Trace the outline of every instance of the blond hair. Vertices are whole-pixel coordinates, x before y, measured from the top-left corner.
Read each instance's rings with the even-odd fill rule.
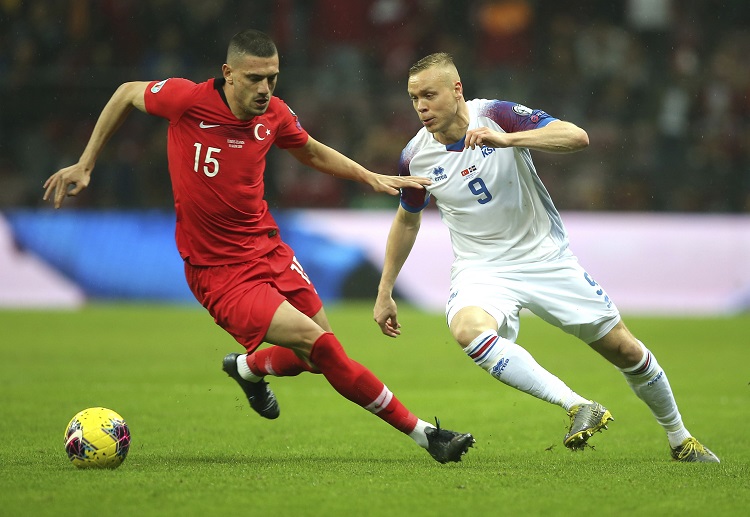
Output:
[[[409,77],[410,77],[430,68],[441,67],[450,68],[448,69],[456,70],[453,58],[450,54],[443,52],[435,53],[422,58],[409,68]]]

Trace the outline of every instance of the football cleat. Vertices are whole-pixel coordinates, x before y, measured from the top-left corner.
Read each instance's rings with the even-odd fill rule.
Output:
[[[692,436],[683,441],[681,445],[677,447],[671,448],[671,455],[674,460],[682,462],[695,462],[720,463],[719,459],[714,453],[704,446]]]
[[[586,445],[589,438],[595,433],[607,428],[607,422],[614,420],[610,412],[599,403],[593,402],[586,404],[582,404],[572,407],[568,414],[570,418],[570,428],[564,439],[564,445],[568,448],[575,451],[582,450]]]
[[[432,427],[425,430],[428,442],[427,452],[437,461],[442,464],[449,462],[457,462],[461,461],[462,457],[475,442],[475,440],[471,434],[464,434],[440,428],[439,420],[436,417],[436,423],[437,427],[433,428]]]
[[[264,379],[257,382],[251,382],[241,377],[238,371],[236,361],[239,354],[235,353],[230,353],[224,357],[222,367],[225,372],[238,383],[244,392],[251,407],[254,410],[263,417],[269,419],[275,419],[279,417],[280,411],[275,395]]]

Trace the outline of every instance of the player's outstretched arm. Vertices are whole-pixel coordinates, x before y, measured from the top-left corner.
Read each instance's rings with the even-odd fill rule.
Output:
[[[130,112],[134,107],[145,112],[144,92],[149,82],[129,82],[121,85],[115,92],[103,109],[98,119],[91,136],[78,162],[68,167],[61,169],[47,179],[43,185],[45,192],[43,197],[45,201],[52,198],[55,208],[60,208],[66,195],[75,196],[88,186],[91,174],[99,154],[108,140],[120,126]]]
[[[477,146],[485,146],[498,148],[515,147],[522,147],[534,150],[558,153],[568,153],[581,150],[588,146],[589,142],[588,135],[584,130],[572,123],[559,120],[555,120],[541,128],[510,133],[495,131],[487,127],[481,127],[467,131],[465,146],[473,149]]]
[[[393,337],[400,335],[400,325],[397,318],[397,306],[392,296],[393,290],[397,276],[411,251],[415,242],[421,223],[421,212],[415,214],[407,211],[400,206],[391,227],[387,242],[383,269],[373,312],[374,319],[386,336]]]
[[[400,188],[421,188],[431,182],[426,178],[419,178],[392,176],[378,174],[368,170],[346,156],[309,136],[308,142],[302,147],[288,149],[293,156],[302,163],[319,171],[339,178],[357,181],[368,184],[377,192],[398,195]]]

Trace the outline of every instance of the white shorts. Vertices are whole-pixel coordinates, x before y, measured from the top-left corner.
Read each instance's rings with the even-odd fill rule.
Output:
[[[588,344],[605,336],[620,320],[619,311],[603,289],[580,265],[574,255],[568,255],[558,259],[508,268],[472,268],[455,273],[451,283],[450,296],[446,305],[446,315],[448,326],[460,309],[470,306],[480,307],[497,320],[499,334],[513,342],[517,339],[520,325],[519,316],[521,309],[526,308],[547,322],[582,340]]]

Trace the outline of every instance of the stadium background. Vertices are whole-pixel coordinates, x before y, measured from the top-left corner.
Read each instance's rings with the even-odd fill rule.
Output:
[[[547,2],[539,0],[452,1],[444,0],[179,1],[89,0],[32,1],[2,0],[0,8],[0,306],[77,306],[89,299],[190,300],[173,242],[173,215],[165,152],[166,122],[133,113],[100,157],[90,189],[56,214],[41,202],[41,184],[52,172],[78,159],[102,106],[121,82],[181,76],[200,81],[218,75],[230,35],[248,26],[270,32],[278,43],[283,67],[277,94],[290,104],[312,135],[376,171],[393,174],[399,151],[419,127],[404,90],[407,67],[419,57],[438,50],[454,53],[468,96],[514,100],[579,124],[590,133],[591,147],[574,155],[535,154],[535,164],[571,230],[573,248],[617,300],[631,286],[645,298],[624,307],[640,310],[723,312],[745,310],[750,300],[750,140],[750,3],[744,0],[639,0]],[[372,296],[380,252],[349,236],[366,234],[382,245],[396,200],[303,168],[284,152],[269,155],[266,197],[292,245],[327,302],[349,296]],[[423,253],[433,268],[418,264],[414,286],[399,286],[407,297],[423,286],[442,286],[447,280],[446,249],[434,238]],[[669,300],[653,301],[659,292],[680,287]],[[442,235],[437,223],[421,241]],[[354,227],[333,229],[334,223],[349,220]],[[685,306],[688,299],[705,301],[699,306]],[[706,291],[719,283],[722,293]],[[434,299],[423,306],[437,308]]]

